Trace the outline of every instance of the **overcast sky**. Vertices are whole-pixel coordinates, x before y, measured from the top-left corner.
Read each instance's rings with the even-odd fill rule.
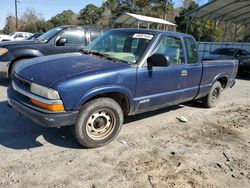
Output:
[[[32,8],[36,10],[38,14],[39,14],[44,18],[47,20],[51,18],[53,16],[57,14],[63,12],[61,11],[70,9],[77,13],[84,7],[88,4],[92,3],[98,6],[101,6],[102,2],[102,0],[18,0],[18,13],[19,17],[28,8]],[[0,0],[0,29],[2,29],[3,28],[5,24],[5,20],[8,15],[13,15],[14,17],[15,11],[15,0]],[[175,6],[180,6],[182,1],[183,0],[174,0],[175,4]],[[198,0],[202,4],[204,3],[208,0]]]

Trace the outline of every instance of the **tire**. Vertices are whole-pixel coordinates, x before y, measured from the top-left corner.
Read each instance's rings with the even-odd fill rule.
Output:
[[[73,134],[79,143],[83,146],[87,148],[94,148],[103,146],[109,143],[116,138],[122,126],[124,117],[123,112],[120,106],[117,102],[110,98],[99,98],[85,104],[81,109],[78,116],[76,124],[74,127],[72,127]]]
[[[213,85],[209,93],[206,97],[204,97],[202,101],[204,106],[208,108],[212,108],[217,106],[215,105],[217,105],[219,100],[220,100],[222,89],[221,83],[217,81],[213,84]]]

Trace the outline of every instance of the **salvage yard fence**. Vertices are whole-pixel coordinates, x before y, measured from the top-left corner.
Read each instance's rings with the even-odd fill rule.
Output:
[[[250,52],[250,43],[238,43],[222,42],[198,42],[198,52],[200,57],[204,57],[208,55],[209,55],[210,52],[216,50],[216,49],[224,47],[229,48],[238,48],[248,50],[246,51]]]

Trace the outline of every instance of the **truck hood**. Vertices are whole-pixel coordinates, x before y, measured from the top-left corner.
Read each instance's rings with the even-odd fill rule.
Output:
[[[79,74],[88,73],[86,72],[102,70],[106,68],[109,68],[121,66],[129,66],[124,63],[120,63],[100,57],[91,55],[84,55],[80,53],[69,53],[67,54],[61,54],[46,56],[25,60],[17,65],[15,69],[15,73],[26,80],[45,86],[50,87],[55,83],[63,79]]]
[[[2,47],[17,46],[29,45],[36,44],[44,44],[38,41],[28,40],[18,40],[20,41],[16,40],[18,41],[10,41],[0,42],[0,46]]]

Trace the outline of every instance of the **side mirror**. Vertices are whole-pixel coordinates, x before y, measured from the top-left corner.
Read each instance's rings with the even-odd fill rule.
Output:
[[[160,67],[165,67],[169,66],[170,62],[169,63],[169,58],[165,56],[162,54],[156,54],[158,53],[154,54],[147,59],[148,68],[149,70],[152,69],[153,66]]]
[[[58,41],[57,39],[56,46],[65,46],[66,42],[67,44],[67,39],[65,38],[60,38]]]

